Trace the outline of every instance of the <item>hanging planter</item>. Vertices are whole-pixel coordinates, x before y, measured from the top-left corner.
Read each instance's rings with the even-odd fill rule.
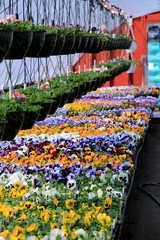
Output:
[[[82,37],[80,36],[75,36],[75,42],[73,47],[71,51],[70,50],[70,54],[72,54],[77,53],[81,43]]]
[[[62,49],[61,50],[59,54],[61,55],[65,55],[70,54],[74,46],[75,42],[75,33],[71,34],[67,34],[65,38],[65,42]]]
[[[76,97],[78,99],[83,95],[85,91],[86,85],[85,83],[81,83],[79,86],[79,91]]]
[[[3,61],[3,60],[7,54],[9,50],[12,43],[13,37],[13,30],[5,29],[7,30],[0,30],[0,62]]]
[[[5,58],[6,59],[20,59],[24,58],[28,51],[32,41],[33,33],[32,31],[14,31],[13,38],[13,40],[10,48],[8,53]]]
[[[67,101],[69,97],[69,94],[67,93],[63,93],[61,96],[61,100],[59,106],[59,107],[63,107]]]
[[[89,37],[82,36],[81,38],[81,42],[77,50],[77,53],[81,53],[85,52],[88,45]]]
[[[57,44],[58,38],[57,40],[57,35],[56,33],[53,33],[49,34],[45,34],[45,38],[44,43],[38,55],[38,57],[48,57],[53,54],[52,53],[52,52],[55,48]]]
[[[31,111],[29,112],[25,112],[24,120],[22,126],[21,125],[21,130],[30,129],[32,128],[37,119],[38,119],[39,115],[37,112]]]
[[[65,43],[65,36],[63,35],[59,35],[58,33],[57,38],[56,45],[55,46],[51,52],[50,56],[51,55],[60,55],[61,54],[61,50],[62,50]]]
[[[7,123],[8,122],[4,120],[3,122],[1,119],[0,124],[0,140],[2,140],[5,130],[5,128]]]
[[[132,53],[136,50],[137,46],[137,43],[134,41],[132,41],[132,42],[129,49],[126,50],[127,52]]]
[[[100,38],[100,43],[98,47],[97,52],[105,51],[104,50],[106,45],[106,41],[105,41],[101,39]]]
[[[94,38],[95,37],[91,36],[88,38],[88,42],[85,50],[85,53],[90,53],[91,48],[92,50],[92,46],[94,39]]]
[[[136,66],[132,63],[131,62],[129,69],[125,72],[129,73],[133,73],[136,69]]]
[[[28,51],[25,57],[34,57],[36,58],[41,50],[45,41],[45,32],[41,31],[33,31],[33,35],[32,42]]]
[[[47,103],[45,102],[46,103],[42,102],[44,103],[40,102],[36,102],[32,104],[35,105],[39,105],[43,108],[40,109],[39,115],[37,119],[37,121],[41,121],[45,119],[49,113],[52,106],[52,103],[48,102]]]
[[[61,101],[61,96],[60,96],[56,98],[49,98],[53,100],[52,105],[48,113],[49,114],[54,114],[59,106]]]
[[[5,130],[3,136],[1,140],[4,141],[9,141],[13,140],[18,133],[21,128],[22,125],[24,120],[24,112],[20,111],[17,111],[13,112],[8,112],[7,115],[7,120],[8,122],[6,123]]]
[[[101,48],[101,39],[97,37],[94,37],[93,40],[91,48],[89,49],[89,53],[98,53],[99,51],[99,45]]]

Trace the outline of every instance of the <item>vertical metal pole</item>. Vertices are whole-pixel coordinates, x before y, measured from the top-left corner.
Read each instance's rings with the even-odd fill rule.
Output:
[[[40,89],[40,59],[38,57],[38,89]]]
[[[12,98],[12,64],[10,59],[9,62],[9,98]]]
[[[48,66],[48,59],[46,58],[45,57],[46,61],[46,78],[48,78],[48,71],[49,73]]]
[[[26,78],[26,61],[25,57],[23,61],[24,63],[24,88],[25,90],[27,85]]]

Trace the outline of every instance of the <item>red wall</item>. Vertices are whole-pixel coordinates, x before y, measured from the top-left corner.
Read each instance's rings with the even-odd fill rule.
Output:
[[[133,85],[139,85],[144,84],[144,86],[147,82],[147,79],[145,78],[143,66],[143,61],[146,61],[147,64],[147,59],[148,53],[147,48],[147,44],[148,32],[147,34],[148,24],[151,23],[156,23],[160,22],[160,12],[156,12],[156,13],[149,14],[135,19],[133,21],[133,28],[135,36],[136,41],[138,46],[134,54],[134,58],[139,62],[139,65],[133,75]]]

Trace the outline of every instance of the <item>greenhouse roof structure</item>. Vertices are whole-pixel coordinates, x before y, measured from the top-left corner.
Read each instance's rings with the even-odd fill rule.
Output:
[[[130,16],[132,16],[132,18],[136,18],[148,14],[155,12],[160,11],[160,0],[144,0],[146,1],[135,0],[129,1],[131,0],[119,0],[121,1],[114,0],[110,0],[109,2],[114,5],[120,8]]]

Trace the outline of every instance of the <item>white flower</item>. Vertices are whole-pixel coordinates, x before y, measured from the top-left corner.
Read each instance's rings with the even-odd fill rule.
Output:
[[[88,198],[91,199],[95,197],[96,195],[94,193],[90,192],[89,194],[88,192]]]
[[[74,179],[70,179],[72,180],[67,181],[67,188],[71,190],[75,189],[76,187],[76,181]]]
[[[122,193],[117,191],[113,191],[114,196],[120,199],[121,199],[123,195],[122,194]]]
[[[114,174],[111,179],[111,183],[114,184],[117,177],[117,176],[118,175]]]
[[[93,183],[90,187],[91,192],[93,189],[97,187],[98,186],[94,184]]]
[[[36,237],[34,236],[29,236],[31,237],[27,237],[26,240],[36,240]]]
[[[76,231],[75,234],[79,239],[88,239],[88,235],[86,231],[84,229],[80,229]]]
[[[105,179],[106,174],[101,174],[100,177],[100,179],[102,183],[106,183],[107,182],[106,177]]]
[[[52,240],[56,240],[58,236],[59,238],[59,240],[65,240],[66,239],[65,236],[64,232],[60,229],[56,228],[57,229],[53,229],[50,233],[50,238],[48,239]]]
[[[118,177],[118,180],[121,182],[128,183],[128,174],[124,172],[121,171]]]
[[[110,186],[109,185],[106,189],[107,192],[112,193],[113,192],[113,188]]]
[[[39,240],[49,240],[48,236],[47,235],[45,236]]]
[[[6,239],[2,236],[0,236],[0,240],[4,240]]]
[[[102,189],[98,189],[97,192],[98,198],[101,198],[103,196],[103,192]]]
[[[55,189],[57,188],[53,188],[49,190],[47,190],[42,192],[43,195],[46,199],[48,197],[53,198],[57,196],[59,197],[62,195]]]

